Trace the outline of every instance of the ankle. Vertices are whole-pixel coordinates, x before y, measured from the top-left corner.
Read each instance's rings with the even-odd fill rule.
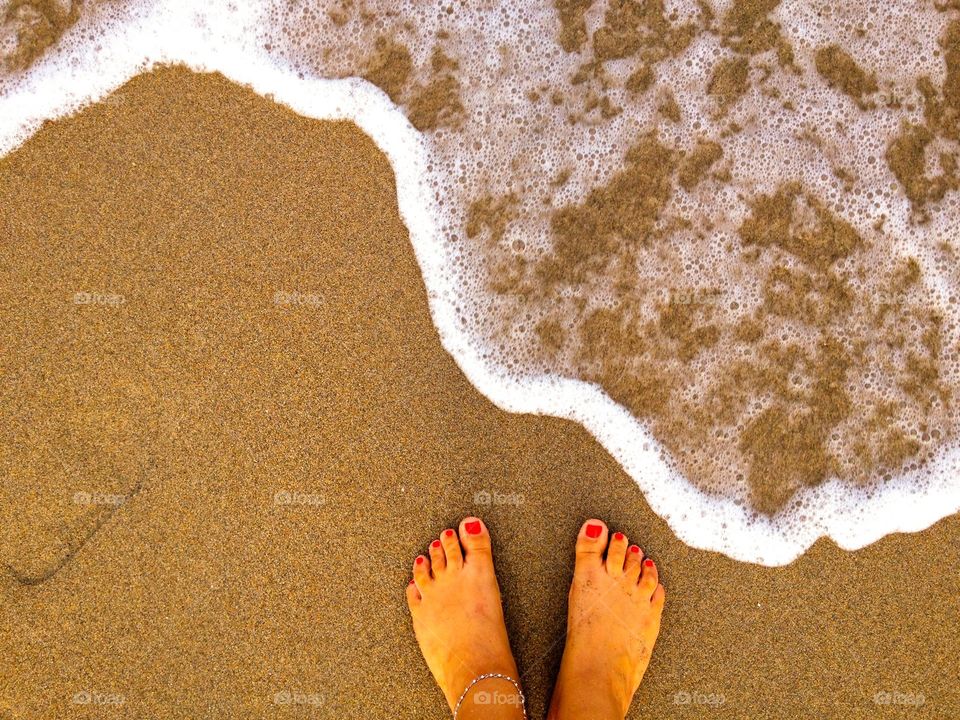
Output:
[[[546,720],[624,720],[626,713],[616,699],[609,695],[591,694],[586,697],[580,696],[572,688],[568,696],[556,693]]]
[[[579,665],[576,670],[561,668],[554,691],[554,695],[548,720],[623,720],[626,716],[632,697],[620,675],[607,667],[594,667],[587,665]]]
[[[478,681],[467,689],[460,702],[459,711],[454,706],[455,720],[521,720],[526,717],[524,699],[519,687],[509,680],[499,677],[489,677]]]
[[[501,675],[518,681],[519,675],[516,664],[511,657],[491,659],[477,658],[470,668],[460,663],[449,681],[441,686],[450,689],[446,697],[451,711],[455,710],[458,700],[462,699],[461,705],[466,705],[469,701],[473,704],[483,704],[472,700],[478,691],[508,690],[516,692],[516,687],[506,679],[496,677],[486,678],[473,684],[475,680],[482,675]]]

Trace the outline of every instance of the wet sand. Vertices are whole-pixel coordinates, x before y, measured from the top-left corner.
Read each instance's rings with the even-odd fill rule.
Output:
[[[424,286],[396,205],[391,167],[354,125],[310,122],[220,78],[174,69],[135,79],[107,102],[44,128],[20,150],[0,161],[0,348],[0,460],[3,524],[0,530],[0,718],[88,717],[214,717],[445,718],[448,714],[415,645],[402,595],[412,560],[441,529],[474,512],[492,527],[510,631],[535,718],[542,716],[562,647],[564,608],[576,527],[591,514],[624,531],[658,561],[668,593],[663,632],[630,717],[958,717],[960,518],[954,515],[922,533],[892,536],[853,554],[823,540],[788,568],[761,568],[683,546],[646,504],[635,484],[581,427],[562,420],[503,413],[475,391],[441,347],[429,316]]]

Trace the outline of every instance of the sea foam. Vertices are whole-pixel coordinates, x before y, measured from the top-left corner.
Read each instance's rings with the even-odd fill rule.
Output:
[[[823,535],[847,549],[860,548],[891,532],[917,531],[960,509],[960,449],[951,435],[953,412],[941,411],[945,442],[926,442],[928,458],[870,483],[855,483],[832,476],[812,487],[803,487],[774,515],[755,511],[744,483],[692,482],[690,469],[723,462],[699,457],[680,465],[643,419],[579,374],[571,352],[545,361],[534,328],[556,306],[569,301],[592,310],[618,307],[617,286],[607,277],[594,278],[536,304],[525,304],[522,294],[492,290],[490,279],[517,258],[536,264],[552,251],[551,217],[557,208],[579,204],[594,190],[614,181],[637,137],[656,129],[660,142],[689,158],[698,138],[722,140],[723,158],[714,176],[668,197],[662,212],[692,220],[678,234],[709,228],[706,241],[660,249],[664,268],[673,262],[694,277],[732,266],[723,254],[750,213],[751,199],[795,180],[872,242],[868,263],[915,256],[923,270],[922,300],[945,315],[945,382],[956,380],[956,276],[936,253],[931,239],[955,236],[960,215],[953,192],[921,224],[882,159],[904,120],[922,121],[920,102],[889,102],[866,114],[850,96],[828,91],[813,65],[813,49],[839,41],[885,81],[873,96],[910,92],[918,74],[943,83],[942,54],[937,45],[946,17],[927,4],[867,7],[867,20],[838,8],[826,17],[803,2],[786,2],[771,16],[783,40],[794,48],[797,73],[777,64],[775,47],[749,60],[746,88],[729,103],[706,92],[706,81],[730,50],[720,31],[701,30],[675,55],[666,45],[643,60],[655,69],[654,86],[635,97],[627,87],[638,66],[615,49],[598,72],[587,41],[571,52],[557,44],[562,28],[553,4],[478,3],[467,6],[417,3],[313,4],[210,2],[194,7],[175,1],[92,5],[52,48],[25,68],[0,79],[0,153],[7,154],[25,142],[46,120],[69,115],[117,90],[127,80],[160,64],[182,64],[198,72],[217,72],[310,118],[353,121],[381,147],[396,174],[398,201],[428,292],[431,314],[444,346],[477,389],[506,411],[549,414],[582,423],[634,478],[652,507],[689,546],[724,552],[737,560],[772,565],[789,563]],[[757,278],[717,275],[725,305],[754,306],[764,290]],[[667,3],[663,12],[678,35],[686,23],[708,25],[700,3]],[[479,240],[467,232],[475,200],[511,210],[501,224],[496,211],[485,218]],[[689,362],[689,374],[708,376],[728,348],[722,343]],[[596,43],[608,6],[589,4],[583,18],[584,36]],[[840,260],[856,287],[872,288],[870,277],[858,278],[852,261]],[[410,66],[406,78],[391,78],[382,58]],[[904,433],[918,438],[927,431],[907,418]],[[871,230],[879,222],[885,231],[882,246]],[[718,19],[736,3],[716,3]],[[711,289],[694,281],[683,287],[688,292]],[[692,385],[684,390],[695,398],[702,389]],[[648,271],[653,288],[663,278]],[[883,386],[883,374],[865,383]],[[857,175],[849,183],[838,169]]]

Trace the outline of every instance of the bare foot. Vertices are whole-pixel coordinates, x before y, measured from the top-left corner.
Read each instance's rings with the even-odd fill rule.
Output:
[[[461,695],[474,679],[483,674],[498,673],[519,680],[518,672],[509,644],[493,562],[489,532],[479,518],[469,517],[460,522],[459,534],[450,528],[442,532],[440,538],[431,543],[428,557],[419,555],[414,562],[413,576],[406,593],[417,641],[429,668],[453,711]],[[487,679],[475,684],[464,699],[458,718],[522,718],[524,713],[515,686],[507,680]]]
[[[643,552],[619,532],[608,538],[608,529],[601,520],[588,520],[581,528],[577,539],[575,568],[569,596],[566,644],[548,715],[549,720],[623,720],[646,669],[658,634],[665,593],[663,586],[659,584],[656,565],[649,559],[644,560]]]

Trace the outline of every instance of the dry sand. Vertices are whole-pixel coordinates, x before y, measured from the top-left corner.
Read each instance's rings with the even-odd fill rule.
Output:
[[[635,484],[583,429],[564,420],[504,414],[476,392],[441,347],[430,320],[424,287],[397,207],[390,164],[355,126],[310,121],[217,77],[169,69],[133,80],[106,103],[43,128],[25,147],[0,162],[0,408],[3,525],[0,531],[0,718],[114,717],[119,718],[444,718],[448,714],[415,645],[402,598],[412,560],[439,531],[470,512],[483,516],[493,531],[508,620],[534,717],[541,717],[560,654],[574,534],[583,519],[594,514],[627,533],[659,561],[668,596],[663,632],[631,717],[960,718],[959,517],[950,517],[921,534],[892,536],[854,554],[822,541],[788,568],[761,568],[685,547],[647,506]],[[475,492],[514,494],[514,503],[477,505]],[[102,293],[99,304],[76,304],[76,292]],[[881,704],[924,696],[920,707]]]

